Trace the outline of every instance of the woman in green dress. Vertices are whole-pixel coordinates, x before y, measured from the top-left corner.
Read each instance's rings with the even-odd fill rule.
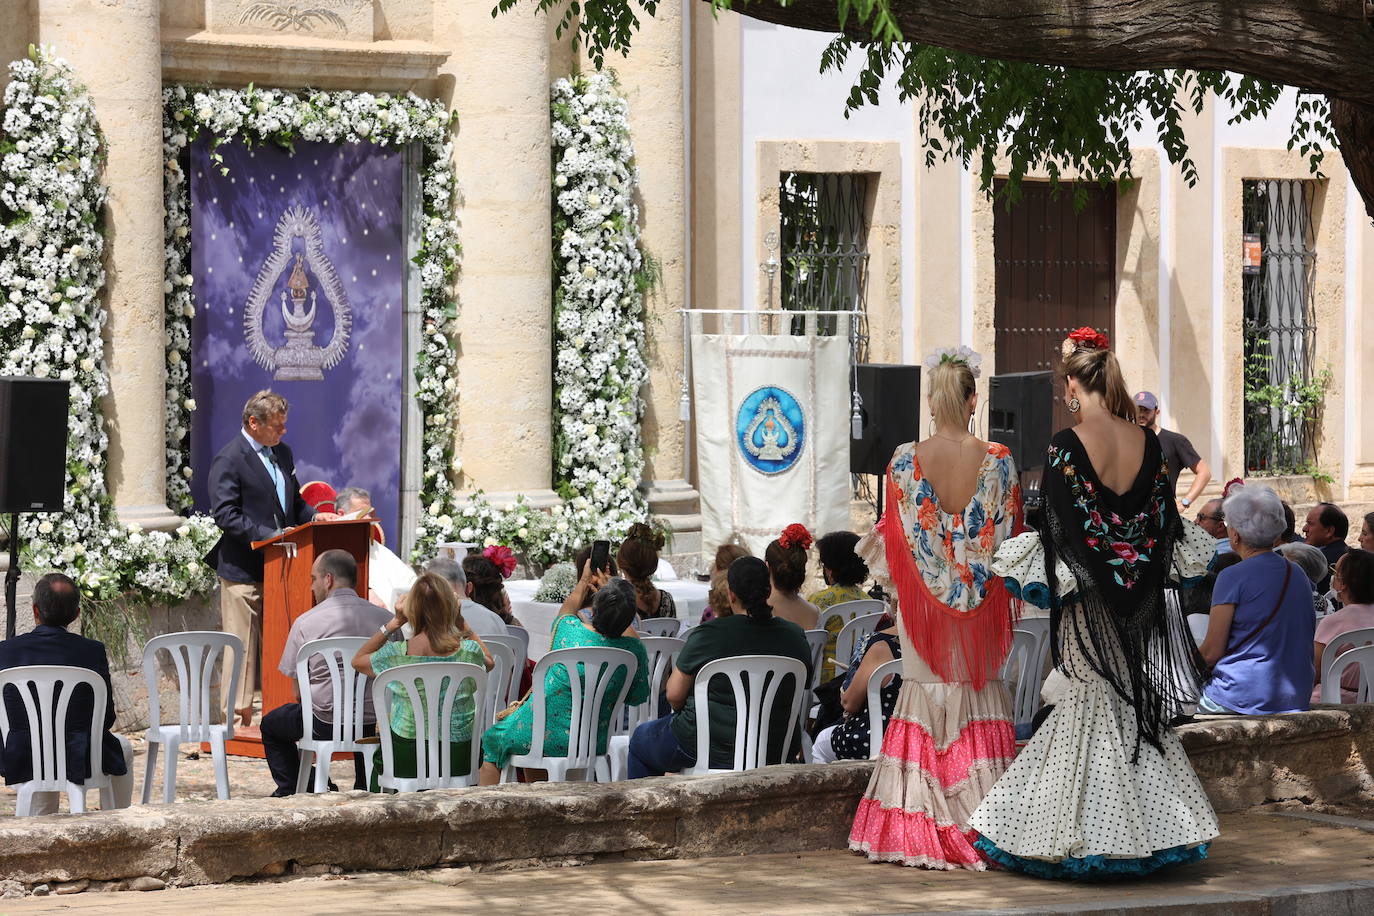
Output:
[[[364,644],[352,660],[353,669],[371,677],[401,665],[429,662],[458,662],[476,664],[489,671],[494,665],[488,648],[463,620],[458,598],[447,581],[432,572],[420,576],[406,597],[398,602],[394,617]],[[401,778],[416,777],[416,717],[405,684],[390,684],[392,699],[389,716],[396,775]],[[453,776],[471,773],[473,727],[476,713],[471,680],[460,682],[450,715],[450,757]],[[378,777],[384,765],[380,745],[374,753],[371,790],[379,792]],[[414,634],[410,639],[390,641],[391,635],[410,621]],[[423,704],[429,703],[422,686],[417,688]],[[438,702],[442,703],[448,687],[443,687]]]
[[[610,647],[631,651],[639,662],[624,703],[631,706],[649,699],[648,661],[645,649],[630,627],[636,611],[635,589],[626,581],[591,569],[587,562],[576,586],[565,600],[553,628],[552,650],[582,647]],[[490,727],[482,737],[482,764],[479,776],[480,785],[498,784],[501,771],[511,756],[529,753],[532,744],[533,706],[528,694],[514,711]],[[566,666],[551,667],[546,674],[546,727],[543,750],[547,756],[566,756],[571,709],[571,691]],[[623,669],[613,673],[599,717],[597,750],[605,754],[614,704],[625,677]],[[584,622],[577,611],[591,603],[591,623]]]

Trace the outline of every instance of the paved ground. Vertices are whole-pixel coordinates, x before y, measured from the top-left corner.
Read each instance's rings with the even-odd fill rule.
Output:
[[[1147,879],[1095,884],[1049,882],[1007,873],[933,872],[869,863],[845,851],[684,861],[599,863],[580,867],[482,872],[458,869],[268,880],[152,892],[88,893],[0,902],[0,915],[56,911],[155,914],[197,911],[231,913],[281,911],[373,914],[382,909],[397,911],[440,908],[450,912],[539,913],[594,911],[687,914],[706,912],[839,914],[974,910],[1037,912],[1152,910],[1235,912],[1268,912],[1265,896],[1300,883],[1309,887],[1365,882],[1358,894],[1374,894],[1374,823],[1363,822],[1367,829],[1294,819],[1267,812],[1222,816],[1223,835],[1208,860]],[[1374,908],[1358,897],[1330,910],[1340,893],[1326,892],[1326,907],[1307,907],[1304,912],[1371,912]]]

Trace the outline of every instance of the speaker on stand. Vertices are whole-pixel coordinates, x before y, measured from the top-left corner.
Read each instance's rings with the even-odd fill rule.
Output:
[[[920,367],[912,365],[859,364],[855,368],[856,392],[860,400],[858,437],[851,439],[851,473],[883,476],[896,446],[919,439],[920,399]],[[880,479],[877,495],[877,507],[880,519],[883,511],[884,487]]]
[[[1001,374],[989,380],[989,409],[988,416],[989,440],[1007,445],[1021,476],[1027,518],[1041,509],[1039,485],[1045,456],[1052,433],[1053,417],[1053,374],[1050,370]]]
[[[16,601],[20,551],[19,514],[34,512],[63,512],[66,491],[69,383],[65,381],[9,376],[0,378],[0,514],[9,514],[9,568],[5,579],[6,621],[6,638],[14,637],[16,628]]]

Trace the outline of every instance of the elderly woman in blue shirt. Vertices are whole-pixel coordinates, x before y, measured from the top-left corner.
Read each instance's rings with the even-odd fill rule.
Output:
[[[1223,504],[1232,548],[1242,561],[1225,569],[1217,576],[1206,637],[1199,651],[1212,668],[1212,675],[1197,706],[1200,713],[1268,714],[1309,710],[1314,669],[1311,649],[1316,622],[1307,574],[1273,548],[1286,527],[1282,504],[1274,491],[1253,484],[1235,489]]]

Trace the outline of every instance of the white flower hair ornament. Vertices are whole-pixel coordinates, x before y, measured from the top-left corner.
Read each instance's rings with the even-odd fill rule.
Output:
[[[982,358],[981,354],[964,345],[956,347],[946,347],[938,348],[925,357],[923,365],[928,370],[933,370],[943,363],[959,363],[967,366],[976,380],[982,374],[980,369]]]

